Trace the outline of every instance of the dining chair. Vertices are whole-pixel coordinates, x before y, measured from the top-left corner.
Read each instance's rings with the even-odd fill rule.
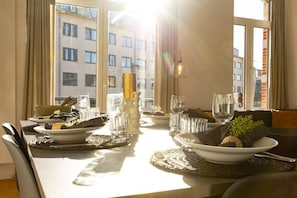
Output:
[[[23,140],[20,135],[20,133],[19,133],[14,125],[10,123],[3,123],[2,126],[6,133],[7,134],[14,136],[14,137],[16,140],[20,148],[24,154],[29,163],[30,163],[28,152],[24,144]]]
[[[251,198],[249,197],[258,198],[262,198],[266,197],[273,198],[284,198],[282,197],[291,198],[297,198],[297,171],[289,171],[287,172],[269,173],[256,175],[247,177],[239,180],[230,186],[223,194],[222,198]]]
[[[34,174],[32,168],[30,164],[26,158],[23,152],[20,148],[18,143],[14,136],[7,134],[3,134],[2,137],[3,141],[7,147],[10,153],[15,165],[17,177],[17,179],[20,195],[21,198],[39,198],[40,196],[38,188]]]

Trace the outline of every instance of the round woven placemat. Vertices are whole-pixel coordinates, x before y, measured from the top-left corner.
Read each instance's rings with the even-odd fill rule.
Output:
[[[187,173],[195,174],[204,176],[225,177],[242,177],[255,174],[267,172],[278,172],[294,170],[295,168],[295,163],[284,162],[282,161],[270,159],[253,157],[246,161],[239,164],[226,165],[222,164],[217,164],[205,161],[204,159],[200,157],[194,152],[188,151],[184,151],[180,149],[167,149],[169,150],[158,151],[154,152],[150,160],[153,165],[164,170],[182,174]]]

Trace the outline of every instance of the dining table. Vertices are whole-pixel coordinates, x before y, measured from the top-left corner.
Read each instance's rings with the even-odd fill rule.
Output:
[[[37,123],[27,120],[20,120],[22,135],[27,146],[31,162],[41,196],[42,197],[50,198],[101,197],[202,197],[220,197],[228,187],[239,179],[235,177],[217,177],[197,174],[185,171],[176,171],[165,166],[158,166],[152,162],[152,157],[156,152],[160,152],[172,149],[176,151],[181,150],[181,146],[170,136],[168,126],[160,125],[140,125],[138,134],[131,135],[128,144],[112,148],[84,149],[49,149],[37,148],[30,145],[31,142],[45,135],[33,130]],[[108,124],[94,131],[95,134],[109,134]]]

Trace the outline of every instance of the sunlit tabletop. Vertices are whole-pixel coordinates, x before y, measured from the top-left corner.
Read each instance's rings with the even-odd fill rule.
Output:
[[[100,197],[158,197],[178,197],[182,196],[191,197],[207,197],[220,195],[236,180],[231,178],[227,178],[205,177],[192,174],[178,174],[168,171],[161,170],[150,163],[150,159],[154,151],[174,148],[178,147],[169,135],[167,127],[153,126],[149,127],[140,127],[141,134],[131,136],[131,145],[110,149],[106,149],[71,151],[46,150],[28,147],[32,164],[42,196],[47,198]],[[30,141],[40,134],[33,132],[30,126],[35,123],[28,121],[21,121],[22,131],[26,142]],[[106,133],[107,129],[104,127],[95,132],[100,133]]]

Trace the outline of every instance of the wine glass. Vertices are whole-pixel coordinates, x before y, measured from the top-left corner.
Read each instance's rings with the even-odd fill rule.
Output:
[[[176,113],[183,113],[185,107],[184,106],[184,97],[182,96],[172,95],[171,97],[170,108],[171,112]]]
[[[212,107],[212,114],[214,118],[218,120],[223,124],[230,121],[233,118],[234,114],[234,98],[233,94],[218,94],[216,92],[213,96]]]

